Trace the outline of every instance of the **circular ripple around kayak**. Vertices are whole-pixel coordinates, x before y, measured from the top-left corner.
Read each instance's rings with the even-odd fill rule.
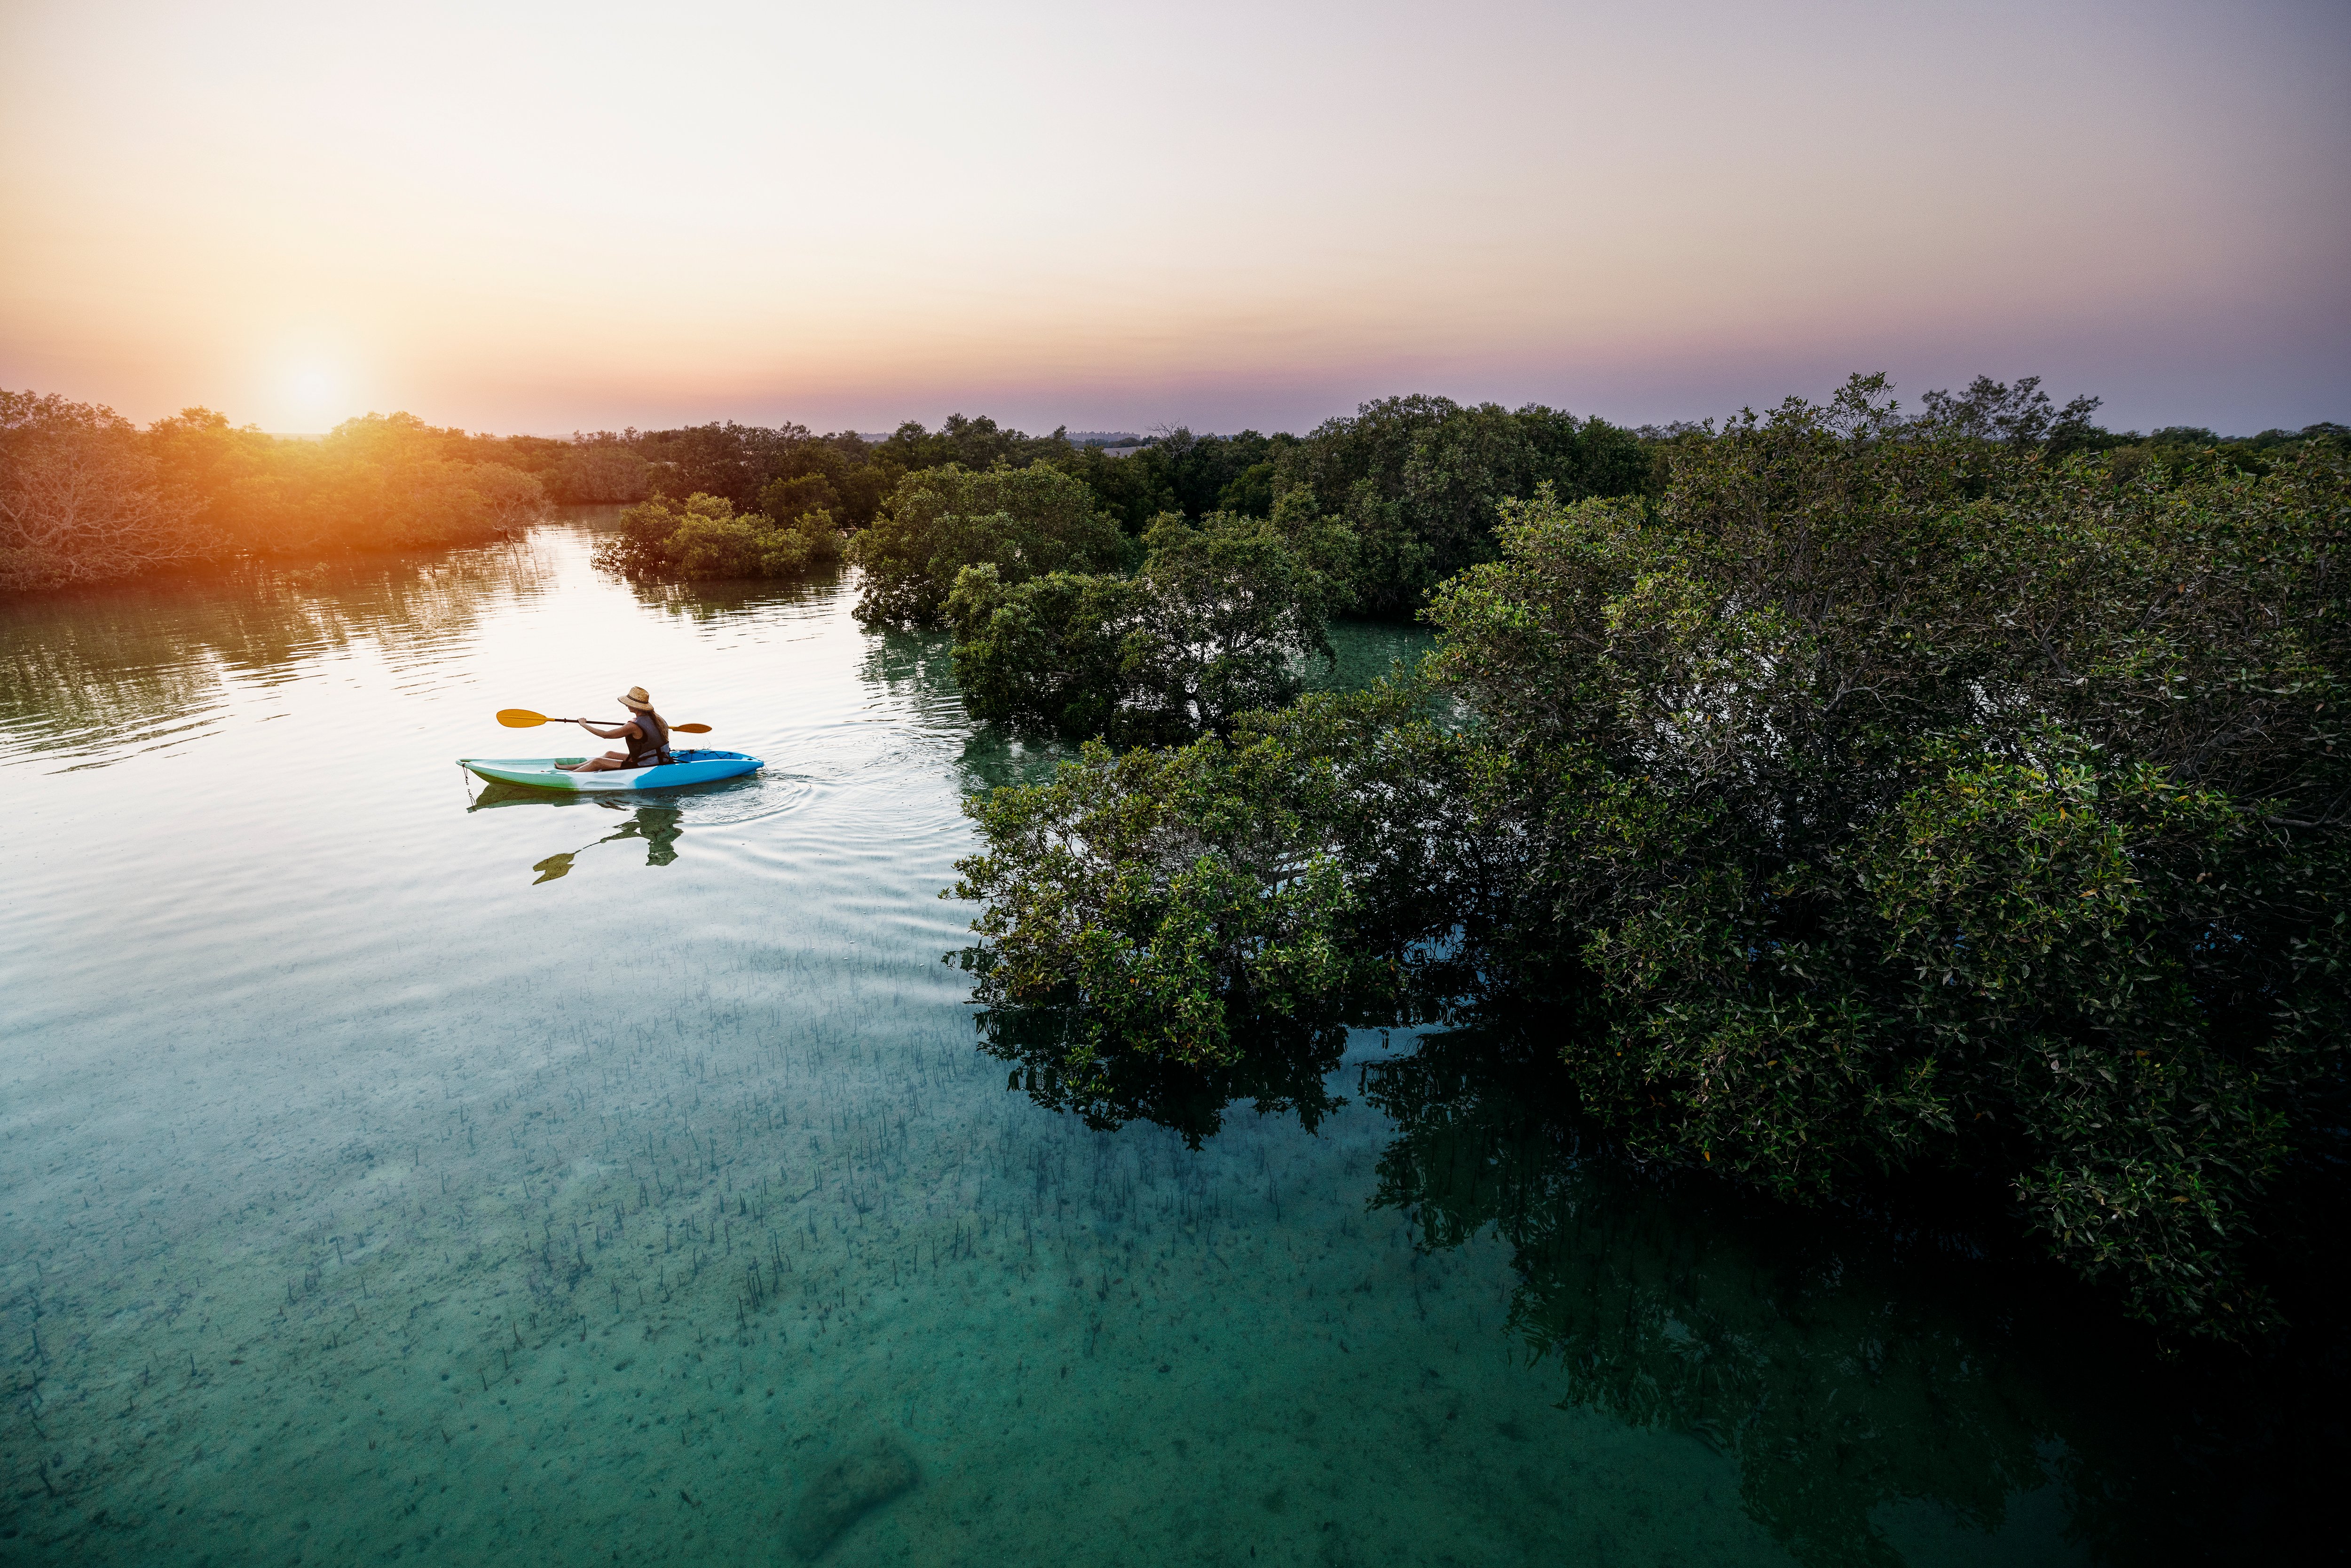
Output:
[[[762,772],[750,778],[674,792],[690,822],[711,826],[728,826],[766,820],[800,810],[815,799],[822,781],[811,774]]]

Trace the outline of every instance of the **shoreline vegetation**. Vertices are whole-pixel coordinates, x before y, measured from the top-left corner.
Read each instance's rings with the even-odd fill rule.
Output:
[[[1271,1082],[1353,1027],[1440,1021],[1507,1034],[1562,1064],[1576,1103],[1638,1162],[1720,1176],[1797,1205],[1844,1202],[1892,1177],[1955,1180],[1987,1197],[2015,1231],[2166,1338],[2272,1342],[2288,1319],[2276,1285],[2344,1155],[2351,1011],[2351,431],[2110,433],[2088,396],[2057,405],[2032,377],[1897,404],[1883,377],[1856,376],[1827,401],[1637,431],[1549,409],[1391,397],[1299,435],[1166,434],[1114,450],[962,416],[875,439],[787,424],[496,439],[372,414],[314,441],[277,440],[199,408],[141,430],[99,407],[0,392],[0,590],[37,591],[244,556],[308,558],[506,538],[559,502],[625,504],[597,565],[639,581],[789,576],[853,563],[866,625],[950,632],[958,685],[974,717],[1083,747],[1050,780],[972,798],[981,843],[950,892],[981,906],[966,949],[985,1039],[1073,1106],[1165,1072]],[[1338,615],[1427,622],[1436,651],[1365,691],[1305,692]]]
[[[1855,377],[1831,400],[1639,435],[1655,460],[1639,485],[1578,496],[1547,481],[1495,502],[1490,530],[1448,549],[1438,507],[1383,509],[1360,478],[1328,517],[1303,486],[1280,491],[1267,546],[1309,563],[1284,575],[1232,551],[1204,600],[1228,614],[1290,583],[1301,629],[1335,605],[1380,605],[1449,565],[1422,602],[1435,653],[1361,693],[1256,692],[1238,710],[1150,688],[1102,704],[1155,659],[1219,651],[1203,625],[1132,609],[1160,597],[1155,547],[1117,593],[1035,566],[1016,530],[985,560],[942,529],[911,598],[868,573],[870,618],[917,623],[952,570],[944,609],[973,712],[1090,740],[1052,779],[967,801],[983,841],[951,893],[980,905],[973,945],[950,956],[972,975],[984,1028],[1071,1105],[1111,1103],[1147,1065],[1227,1078],[1315,1051],[1344,1028],[1435,1022],[1517,1034],[1564,1066],[1574,1101],[1637,1163],[1720,1175],[1800,1206],[1865,1201],[1887,1181],[1957,1182],[1982,1196],[2011,1230],[2168,1341],[2274,1342],[2306,1249],[2331,1231],[2351,1109],[2351,736],[2340,717],[2351,681],[2351,471],[2340,426],[2241,442],[2115,439],[2025,380],[1897,404],[1883,377]]]

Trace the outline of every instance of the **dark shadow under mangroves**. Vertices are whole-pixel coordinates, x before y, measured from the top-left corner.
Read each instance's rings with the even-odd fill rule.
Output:
[[[1931,1189],[1876,1192],[1867,1202],[1828,1210],[1794,1207],[1702,1175],[1635,1166],[1583,1118],[1541,1030],[1497,1021],[1424,1035],[1411,1054],[1362,1068],[1360,1095],[1395,1124],[1370,1205],[1405,1215],[1421,1250],[1449,1249],[1490,1234],[1510,1249],[1516,1280],[1496,1332],[1521,1346],[1529,1376],[1553,1380],[1559,1406],[1688,1437],[1737,1463],[1743,1509],[1806,1568],[1892,1568],[1945,1552],[1968,1560],[2209,1561],[2284,1551],[2330,1495],[2343,1444],[2339,1322],[2312,1325],[2302,1344],[2257,1362],[2238,1351],[2166,1354],[2113,1308],[2022,1247],[1978,1197]],[[1089,1049],[1072,1019],[1049,1009],[993,1009],[977,1015],[981,1050],[1011,1066],[1006,1088],[1104,1130],[1139,1120],[1171,1127],[1196,1149],[1241,1100],[1266,1114],[1295,1112],[1308,1130],[1348,1103],[1331,1087],[1346,1045],[1344,1029],[1298,1027],[1249,1039],[1241,1064],[1203,1071]]]
[[[1057,1008],[982,1009],[976,1019],[983,1052],[1010,1064],[1007,1090],[1024,1092],[1041,1108],[1078,1115],[1095,1130],[1113,1131],[1133,1121],[1149,1122],[1176,1131],[1194,1150],[1222,1128],[1225,1111],[1238,1101],[1251,1100],[1259,1114],[1295,1113],[1308,1131],[1348,1101],[1330,1091],[1329,1079],[1341,1064],[1348,1039],[1344,1028],[1301,1026],[1260,1032],[1236,1064],[1199,1068],[1130,1053],[1100,1054],[1086,1045],[1076,1018]]]
[[[1873,1511],[1905,1499],[1930,1499],[1971,1531],[1998,1531],[2010,1497],[2050,1483],[2045,1458],[2065,1425],[2031,1378],[1998,1351],[2001,1332],[1957,1304],[1970,1293],[1955,1280],[1930,1281],[1936,1259],[1898,1259],[1820,1225],[1776,1225],[1770,1212],[1626,1166],[1584,1127],[1541,1110],[1561,1093],[1541,1067],[1480,1030],[1431,1037],[1413,1057],[1367,1071],[1366,1099],[1395,1119],[1400,1134],[1382,1158],[1376,1204],[1406,1212],[1423,1249],[1455,1248],[1489,1230],[1511,1247],[1517,1276],[1506,1327],[1531,1352],[1531,1366],[1563,1384],[1563,1405],[1593,1408],[1635,1427],[1682,1433],[1738,1461],[1743,1505],[1800,1563],[1899,1565],[1904,1560],[1872,1521]]]
[[[1698,1174],[1635,1167],[1570,1110],[1572,1096],[1551,1055],[1512,1028],[1471,1028],[1427,1037],[1413,1056],[1364,1069],[1364,1098],[1396,1122],[1374,1203],[1408,1215],[1422,1249],[1449,1249],[1489,1231],[1510,1247],[1517,1278],[1504,1327],[1529,1352],[1531,1374],[1559,1378],[1562,1407],[1588,1407],[1637,1427],[1683,1433],[1737,1461],[1745,1510],[1802,1564],[1895,1566],[1906,1561],[1892,1526],[1927,1508],[1940,1531],[1991,1546],[2029,1496],[2055,1487],[2065,1545],[2106,1563],[2201,1561],[2290,1547],[2311,1520],[2342,1451],[2339,1356],[2322,1370],[2292,1350],[2257,1363],[2238,1351],[2166,1356],[2103,1301],[1938,1193],[1882,1194],[1867,1208],[1796,1209]],[[2310,1402],[2311,1371],[2336,1393]]]

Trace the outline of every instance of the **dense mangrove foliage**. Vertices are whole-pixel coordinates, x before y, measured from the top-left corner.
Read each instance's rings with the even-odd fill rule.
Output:
[[[1359,542],[1353,607],[1364,614],[1410,616],[1437,584],[1469,565],[1493,558],[1496,506],[1505,499],[1530,497],[1545,485],[1562,501],[1639,494],[1651,481],[1652,455],[1634,433],[1534,404],[1512,413],[1492,403],[1467,408],[1442,398],[1412,395],[1365,404],[1353,418],[1333,419],[1280,454],[1269,478],[1275,492],[1308,488],[1335,508]]]
[[[355,418],[320,440],[280,440],[196,407],[141,431],[109,410],[50,396],[0,392],[0,590],[40,589],[125,577],[238,555],[316,559],[356,549],[416,549],[476,543],[511,534],[543,512],[547,496],[538,479],[503,463],[480,460],[470,445],[404,414]]]
[[[1123,745],[1188,740],[1205,729],[1227,732],[1242,713],[1286,704],[1300,695],[1306,662],[1333,657],[1325,629],[1343,597],[1353,537],[1332,520],[1316,515],[1311,492],[1292,491],[1264,519],[1216,511],[1195,525],[1175,511],[1161,515],[1143,538],[1143,565],[1132,575],[1056,571],[1007,584],[999,563],[990,560],[962,568],[945,608],[956,637],[955,658],[959,687],[973,716],[1073,739],[1102,738]]]
[[[596,566],[638,580],[731,580],[796,576],[814,568],[836,564],[841,557],[841,536],[828,509],[817,507],[780,523],[766,513],[737,515],[727,499],[695,492],[678,504],[658,497],[624,510],[619,529],[601,542],[593,557]]]
[[[1050,1019],[998,1032],[1056,1042],[1055,1077],[1079,1097],[1106,1092],[1138,1055],[1226,1071],[1262,1037],[1507,1007],[1542,1017],[1577,1097],[1640,1160],[1715,1172],[1796,1201],[1830,1200],[1890,1171],[1955,1172],[1996,1187],[2022,1228],[2148,1322],[2231,1339],[2259,1337],[2275,1322],[2257,1260],[2268,1208],[2297,1169],[2335,1156],[2351,1024],[2351,789],[2344,559],[2351,480],[2339,432],[2174,460],[2161,442],[2100,445],[2085,435],[2087,399],[2059,410],[2033,384],[1978,386],[1904,416],[1879,378],[1857,378],[1832,400],[1656,435],[1657,493],[1575,497],[1547,483],[1498,505],[1492,555],[1440,583],[1425,613],[1441,637],[1426,664],[1367,694],[1320,696],[1219,723],[1172,751],[1089,749],[1051,780],[972,801],[986,843],[955,891],[985,905],[962,961],[991,1008]],[[1008,635],[976,613],[972,646]]]
[[[952,462],[909,476],[894,493],[883,516],[854,539],[850,557],[865,573],[856,616],[870,625],[910,627],[938,625],[962,570],[985,563],[993,565],[1000,581],[1014,585],[1034,575],[1061,571],[1114,571],[1132,562],[1134,543],[1099,507],[1084,482],[1050,464],[977,469]]]

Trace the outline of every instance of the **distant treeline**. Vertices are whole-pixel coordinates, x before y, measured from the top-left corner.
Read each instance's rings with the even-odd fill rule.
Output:
[[[115,579],[246,555],[314,559],[357,549],[441,547],[478,542],[510,534],[543,513],[547,501],[541,482],[510,464],[482,459],[477,440],[431,428],[406,413],[351,420],[322,440],[280,440],[199,407],[141,430],[110,410],[49,396],[0,391],[0,590],[33,590]]]
[[[1343,525],[1353,540],[1349,577],[1336,602],[1363,614],[1409,615],[1447,576],[1492,556],[1497,503],[1549,484],[1561,499],[1658,493],[1667,445],[1706,436],[1704,425],[1624,428],[1535,405],[1514,410],[1418,395],[1377,400],[1302,434],[1162,433],[1118,449],[1105,432],[1030,435],[984,417],[952,416],[936,431],[909,421],[885,438],[723,423],[670,429],[502,437],[434,426],[407,413],[350,420],[322,439],[275,437],[199,407],[141,429],[107,409],[51,395],[0,391],[0,590],[29,590],[118,578],[242,556],[313,559],[350,551],[475,544],[513,533],[552,504],[637,503],[665,497],[678,515],[697,494],[725,500],[739,527],[797,530],[808,549],[705,549],[643,542],[615,563],[637,576],[777,575],[823,564],[840,552],[806,521],[819,512],[843,538],[883,518],[912,477],[951,465],[972,474],[1046,463],[1081,484],[1095,510],[1137,544],[1161,517],[1271,518],[1282,496]],[[2228,440],[2200,428],[2114,434],[2091,423],[2094,399],[2054,410],[2029,382],[2009,389],[1982,382],[1944,412],[1986,422],[2039,422],[2033,438],[2055,453],[2100,449],[2121,472],[2150,465],[2260,474],[2277,447],[2338,426]]]

